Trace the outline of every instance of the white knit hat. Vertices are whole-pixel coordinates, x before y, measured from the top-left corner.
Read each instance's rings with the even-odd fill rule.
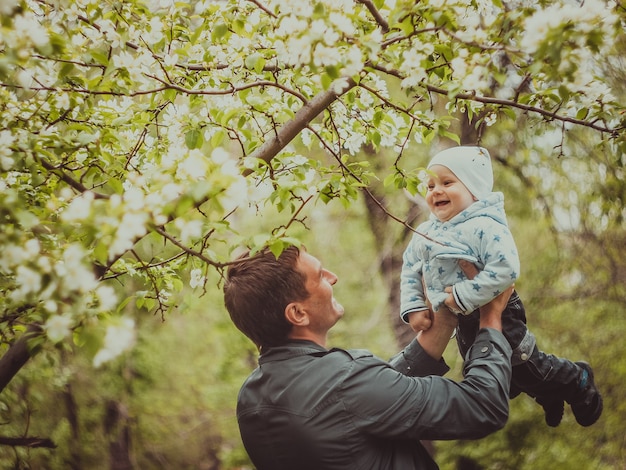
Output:
[[[428,168],[434,165],[441,165],[446,167],[456,175],[456,176],[478,200],[483,199],[491,193],[493,188],[493,175],[489,152],[484,148],[476,146],[457,146],[442,151],[435,155],[429,163]]]

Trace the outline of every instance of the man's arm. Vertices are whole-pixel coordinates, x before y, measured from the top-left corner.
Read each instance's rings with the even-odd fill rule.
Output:
[[[511,348],[502,333],[488,326],[479,330],[476,341],[468,353],[464,368],[464,379],[458,382],[435,375],[441,375],[437,370],[428,370],[434,364],[445,367],[442,360],[436,361],[424,352],[416,339],[399,355],[406,366],[410,367],[400,375],[382,363],[375,364],[376,357],[371,356],[362,358],[358,361],[359,373],[350,374],[344,385],[351,393],[343,394],[346,408],[353,416],[351,421],[371,434],[387,438],[420,439],[476,439],[502,428],[507,422],[511,372]]]
[[[409,376],[445,375],[449,369],[442,357],[448,343],[456,326],[458,319],[455,315],[442,308],[436,315],[431,312],[431,325],[428,330],[420,331],[414,340],[403,350],[388,361],[397,371]]]
[[[440,360],[450,340],[458,322],[457,316],[453,314],[446,308],[442,308],[435,314],[431,312],[431,325],[429,329],[419,332],[417,336],[417,340],[425,352],[434,359]]]

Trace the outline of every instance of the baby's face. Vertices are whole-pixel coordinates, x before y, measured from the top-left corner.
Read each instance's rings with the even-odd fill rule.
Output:
[[[464,184],[457,178],[455,174],[446,167],[441,165],[433,165],[429,170],[434,174],[428,179],[427,186],[426,201],[431,211],[440,221],[444,222],[449,220],[467,208],[476,200]]]

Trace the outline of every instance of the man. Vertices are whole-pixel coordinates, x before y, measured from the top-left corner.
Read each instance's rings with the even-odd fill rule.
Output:
[[[320,261],[303,249],[289,247],[277,259],[268,249],[252,257],[245,253],[229,267],[224,287],[225,303],[234,324],[259,347],[259,365],[242,386],[238,399],[237,417],[244,446],[258,470],[438,469],[419,440],[480,438],[503,427],[508,417],[508,397],[511,374],[511,349],[501,332],[501,314],[511,290],[481,309],[480,330],[464,367],[464,379],[459,383],[438,376],[448,371],[442,355],[456,325],[456,317],[444,309],[432,316],[432,324],[388,363],[363,350],[326,349],[327,333],[344,314],[344,309],[333,297],[333,286],[337,281],[336,275],[322,267]]]

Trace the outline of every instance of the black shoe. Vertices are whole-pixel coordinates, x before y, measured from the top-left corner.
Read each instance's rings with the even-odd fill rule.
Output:
[[[578,385],[578,389],[570,403],[572,411],[578,423],[582,426],[589,426],[595,423],[601,415],[603,410],[603,400],[598,390],[595,385],[593,372],[590,365],[585,362],[575,362],[582,370]]]
[[[564,401],[561,399],[551,399],[544,397],[538,397],[535,399],[537,403],[541,405],[544,411],[545,415],[545,421],[548,426],[553,427],[557,427],[561,422],[564,412]]]

